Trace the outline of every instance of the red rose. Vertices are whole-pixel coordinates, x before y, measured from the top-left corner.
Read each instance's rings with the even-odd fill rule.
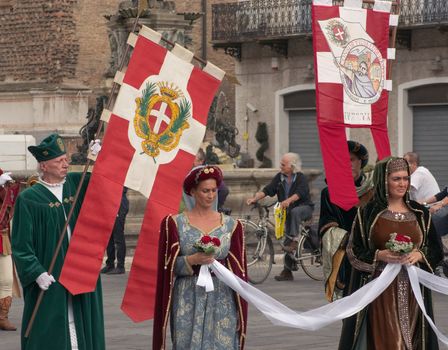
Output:
[[[212,240],[212,238],[210,236],[206,235],[204,236],[202,236],[201,241],[201,243],[206,244],[210,243]]]
[[[217,247],[219,247],[221,243],[220,244],[220,240],[216,237],[213,237],[212,240],[213,244]]]
[[[397,236],[395,238],[396,241],[399,242],[407,242],[405,243],[411,242],[411,238],[410,237],[405,235],[397,234]]]

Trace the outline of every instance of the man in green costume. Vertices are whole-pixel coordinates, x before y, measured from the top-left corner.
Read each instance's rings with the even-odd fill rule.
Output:
[[[99,278],[94,292],[73,296],[57,281],[59,277],[72,233],[81,207],[88,182],[87,176],[82,186],[78,200],[75,204],[74,212],[67,229],[67,233],[57,257],[52,276],[47,272],[60,235],[73,202],[78,185],[81,179],[81,173],[68,173],[68,162],[63,141],[59,135],[53,134],[46,138],[37,146],[30,146],[28,149],[39,162],[40,176],[36,184],[20,193],[15,205],[12,233],[12,246],[13,256],[23,288],[24,296],[24,307],[22,325],[22,350],[105,350],[104,327],[101,282]],[[41,289],[46,291],[38,311],[31,331],[28,338],[23,337],[39,293]]]

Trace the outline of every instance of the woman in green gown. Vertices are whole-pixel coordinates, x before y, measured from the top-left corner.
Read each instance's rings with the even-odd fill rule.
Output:
[[[409,199],[409,189],[410,181],[408,163],[402,158],[389,158],[378,163],[375,168],[374,177],[375,193],[373,199],[363,208],[358,210],[347,248],[347,255],[353,267],[352,277],[350,283],[350,293],[355,291],[380,274],[388,263],[407,265],[415,265],[431,273],[443,257],[441,242],[431,223],[429,212],[421,205]],[[344,350],[354,349],[383,350],[438,349],[437,339],[418,306],[412,291],[406,270],[402,268],[401,272],[386,290],[365,309],[344,321],[339,349]],[[395,253],[385,248],[392,232],[409,236],[415,248],[408,254]],[[432,303],[430,290],[423,288],[423,295],[427,312],[432,317]]]

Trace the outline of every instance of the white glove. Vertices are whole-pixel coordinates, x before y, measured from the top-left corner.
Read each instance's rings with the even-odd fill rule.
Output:
[[[102,147],[101,144],[101,140],[97,139],[96,140],[92,140],[89,145],[91,154],[94,156],[98,155]]]
[[[46,291],[52,283],[56,282],[53,276],[48,274],[47,272],[43,272],[36,280],[36,282],[42,290]]]
[[[11,172],[7,172],[0,175],[0,186],[2,186],[6,184],[6,182],[11,181],[13,181],[12,177],[9,175],[13,174]]]

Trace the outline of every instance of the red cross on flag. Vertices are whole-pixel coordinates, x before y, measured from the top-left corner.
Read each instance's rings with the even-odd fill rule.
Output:
[[[59,280],[73,294],[87,293],[95,289],[104,254],[120,204],[123,186],[136,190],[148,198],[143,221],[122,308],[135,321],[143,321],[153,316],[157,265],[157,252],[160,223],[163,217],[171,213],[177,213],[181,198],[183,180],[190,169],[204,136],[209,107],[224,75],[223,71],[208,62],[202,70],[192,64],[193,53],[177,45],[170,51],[159,45],[161,34],[143,26],[137,38],[131,34],[129,42],[135,41],[134,50],[125,75],[117,73],[115,81],[122,84],[112,112],[105,111],[102,118],[109,122],[102,147],[95,165]]]
[[[314,56],[315,60],[316,80],[317,117],[322,154],[331,201],[344,209],[349,209],[358,203],[352,175],[346,139],[345,128],[370,128],[375,144],[379,159],[391,155],[387,129],[388,91],[393,84],[388,80],[387,59],[395,59],[395,49],[389,48],[389,28],[398,22],[397,16],[390,15],[391,2],[376,0],[372,9],[364,9],[362,0],[345,0],[343,6],[333,6],[331,0],[314,0],[312,8]]]

